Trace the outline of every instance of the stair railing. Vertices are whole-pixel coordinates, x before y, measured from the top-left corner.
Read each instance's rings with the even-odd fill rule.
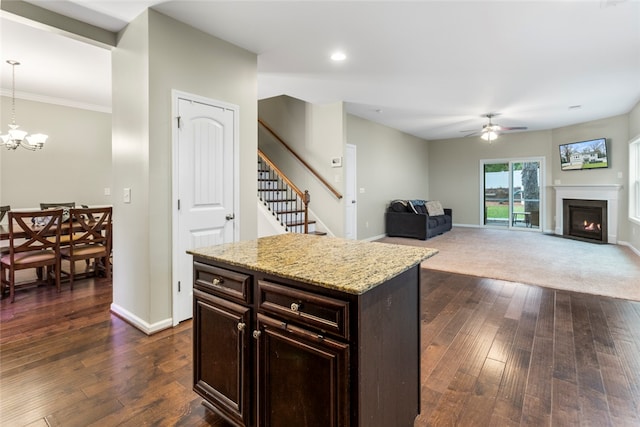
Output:
[[[298,226],[303,225],[304,234],[308,234],[309,229],[308,208],[310,201],[310,193],[306,190],[303,192],[258,148],[258,195],[260,199],[274,214],[279,220],[281,224],[287,228],[287,231],[295,230]]]
[[[258,123],[264,127],[277,141],[306,168],[313,175],[331,192],[334,194],[337,199],[341,199],[344,196],[339,192],[327,181],[313,168],[292,149],[274,130],[261,119],[258,119]]]

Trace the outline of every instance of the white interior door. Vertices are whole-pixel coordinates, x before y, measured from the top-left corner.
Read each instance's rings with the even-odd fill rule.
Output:
[[[177,97],[177,145],[174,149],[174,167],[178,167],[174,175],[174,192],[177,192],[176,209],[174,213],[174,264],[173,325],[192,317],[192,293],[193,271],[192,256],[185,253],[189,249],[226,243],[234,241],[236,236],[234,211],[236,195],[234,189],[235,169],[235,110],[218,105]]]
[[[350,239],[357,239],[357,191],[356,168],[356,146],[347,143],[345,153],[345,238]]]

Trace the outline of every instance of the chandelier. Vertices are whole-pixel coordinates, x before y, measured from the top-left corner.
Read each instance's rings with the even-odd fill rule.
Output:
[[[9,125],[9,129],[8,133],[4,135],[0,135],[2,141],[0,145],[5,147],[10,150],[14,150],[20,146],[21,147],[33,151],[37,149],[41,149],[49,136],[42,134],[36,134],[28,135],[28,132],[18,129],[19,127],[15,121],[15,67],[21,63],[14,60],[7,60],[6,62],[12,66],[12,121]]]

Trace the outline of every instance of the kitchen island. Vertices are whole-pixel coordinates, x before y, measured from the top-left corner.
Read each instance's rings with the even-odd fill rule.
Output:
[[[283,234],[259,239],[192,250],[194,268],[194,390],[204,398],[203,404],[237,426],[412,426],[415,418],[420,412],[420,263],[438,252],[434,249],[297,234]]]

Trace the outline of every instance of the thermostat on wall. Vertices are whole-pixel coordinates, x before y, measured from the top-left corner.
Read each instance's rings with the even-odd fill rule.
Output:
[[[341,167],[342,165],[342,158],[340,157],[335,157],[337,158],[332,158],[331,162],[331,166],[334,167]]]

